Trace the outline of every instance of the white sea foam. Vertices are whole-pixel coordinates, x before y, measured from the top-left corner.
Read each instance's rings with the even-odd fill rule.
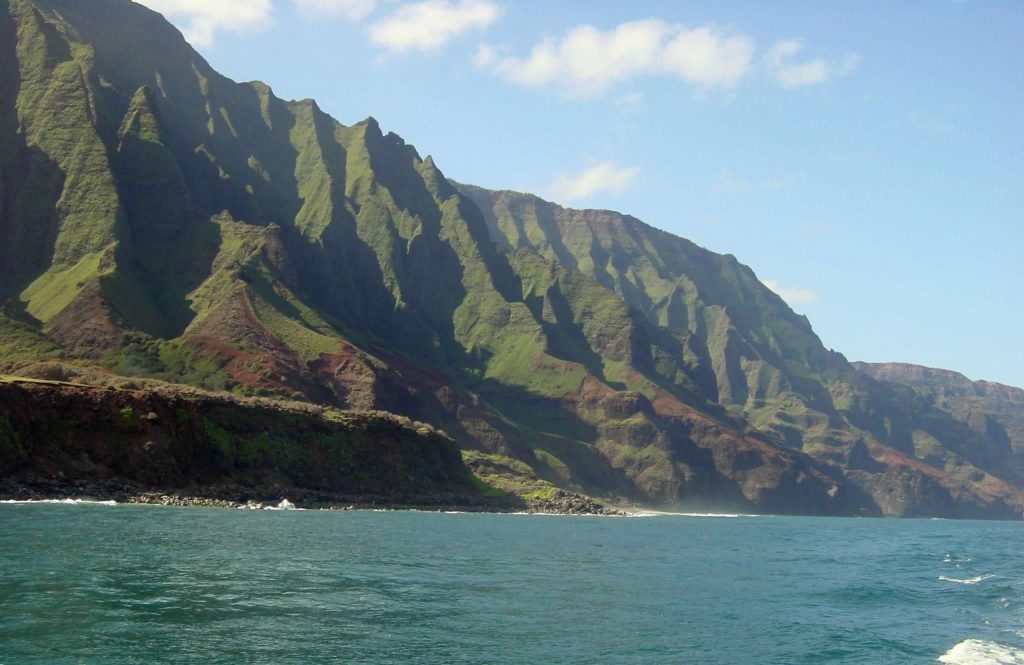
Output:
[[[303,510],[298,508],[291,502],[287,498],[283,498],[276,506],[267,506],[263,508],[266,510]]]
[[[541,512],[519,511],[503,513],[504,514],[516,516],[541,517],[546,517],[559,518],[563,517],[584,518],[616,518],[622,516],[616,515],[612,515],[589,513],[580,513],[576,514],[568,513],[555,513]]]
[[[988,641],[973,639],[967,639],[957,644],[939,657],[938,662],[953,665],[1024,665],[1024,650]]]
[[[117,505],[117,501],[109,500],[69,499],[51,499],[29,500],[0,500],[0,504],[51,504],[74,505],[99,505],[112,506]]]
[[[939,580],[954,583],[970,585],[977,584],[981,582],[996,577],[992,574],[987,574],[969,578],[961,579],[949,577],[943,575],[938,577]]]
[[[678,512],[655,511],[635,513],[628,515],[631,517],[696,517],[719,518],[759,517],[759,515],[749,514],[719,513]]]
[[[508,514],[514,515],[536,517],[582,517],[587,515],[572,515],[565,513],[532,512],[528,511],[515,511]]]

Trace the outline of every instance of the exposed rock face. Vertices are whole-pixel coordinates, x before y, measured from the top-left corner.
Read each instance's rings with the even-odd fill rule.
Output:
[[[626,515],[623,511],[608,508],[588,497],[573,493],[558,490],[549,497],[528,502],[528,510],[532,512],[577,515],[598,515],[621,516]]]
[[[874,380],[822,345],[811,327],[731,255],[719,255],[614,211],[568,210],[526,194],[488,191],[448,181],[435,163],[370,119],[344,127],[310,100],[285,102],[260,82],[238,84],[221,76],[158,14],[125,0],[0,0],[0,369],[26,374],[67,363],[115,374],[348,408],[388,410],[441,427],[463,448],[522,464],[534,477],[570,491],[664,505],[815,514],[1007,515],[1024,507],[1024,453],[1008,429],[999,441],[997,416],[971,415],[917,398],[912,389]],[[167,412],[139,404],[158,418],[121,435],[119,453],[88,450],[90,463],[143,476],[156,468],[176,483],[207,477],[213,467],[186,465],[157,440],[147,449],[141,432],[168,427]],[[315,465],[335,462],[310,452],[304,467],[288,467],[292,483],[331,483]]]

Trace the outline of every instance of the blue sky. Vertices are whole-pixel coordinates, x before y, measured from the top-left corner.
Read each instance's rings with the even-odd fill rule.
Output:
[[[177,24],[217,70],[237,80],[263,79],[283,98],[311,97],[346,125],[370,115],[434,158],[447,176],[482,186],[530,191],[569,206],[617,209],[722,253],[734,254],[811,321],[825,344],[853,360],[910,362],[960,371],[971,377],[1024,386],[1024,49],[1024,3],[1014,0],[916,0],[912,2],[545,2],[530,0],[144,0]]]

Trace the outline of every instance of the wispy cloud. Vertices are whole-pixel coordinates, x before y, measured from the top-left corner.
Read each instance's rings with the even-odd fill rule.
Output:
[[[643,93],[636,91],[631,91],[618,96],[613,101],[618,108],[630,113],[640,113],[645,107],[645,97]]]
[[[786,188],[794,185],[800,178],[800,174],[774,174],[766,177],[754,178],[740,176],[736,174],[729,168],[721,168],[711,186],[711,193],[733,195],[746,194],[761,191],[772,191]]]
[[[192,45],[200,47],[209,47],[213,45],[215,36],[218,31],[242,31],[262,28],[269,24],[272,10],[271,0],[139,0],[141,4],[163,14],[182,30],[185,37]]]
[[[480,43],[475,54],[473,64],[477,67],[487,67],[493,64],[497,57],[495,49],[489,45],[484,43]]]
[[[373,12],[376,6],[376,0],[293,0],[296,7],[302,15],[311,18],[330,17],[341,16],[354,21],[361,20]]]
[[[847,53],[842,60],[837,62],[829,62],[821,58],[799,61],[795,61],[803,46],[802,41],[797,39],[788,39],[776,42],[764,55],[764,60],[769,72],[779,85],[786,89],[794,89],[806,86],[824,83],[833,78],[847,76],[857,69],[861,58],[855,53]]]
[[[947,134],[957,131],[957,121],[962,119],[963,114],[969,108],[969,104],[952,104],[943,109],[923,110],[914,110],[908,116],[908,122],[914,128],[920,131],[931,134]]]
[[[457,36],[470,30],[484,28],[498,19],[500,12],[498,6],[485,0],[461,0],[455,3],[448,0],[425,0],[421,2],[403,5],[390,15],[373,24],[370,28],[370,36],[373,43],[396,53],[404,53],[410,51],[429,51],[438,49]]]
[[[641,170],[638,166],[621,167],[611,160],[593,164],[574,174],[566,173],[559,174],[555,181],[549,188],[550,196],[560,202],[571,202],[588,198],[600,192],[607,192],[618,193],[626,190]]]
[[[535,87],[553,86],[566,96],[578,98],[595,98],[603,95],[616,83],[641,75],[669,75],[696,86],[729,88],[738,84],[749,72],[754,51],[753,41],[743,34],[728,34],[710,26],[692,28],[666,23],[657,18],[623,23],[606,32],[587,24],[573,28],[560,39],[547,39],[536,45],[527,57],[492,57],[488,64],[493,71],[516,84]]]
[[[789,286],[783,285],[775,280],[768,279],[763,281],[764,285],[778,295],[792,307],[797,306],[815,303],[819,298],[817,293],[811,290],[797,286]]]

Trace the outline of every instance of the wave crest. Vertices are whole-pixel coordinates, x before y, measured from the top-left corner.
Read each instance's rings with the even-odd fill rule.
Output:
[[[113,500],[104,500],[74,499],[68,498],[66,499],[44,499],[22,500],[0,500],[0,504],[17,504],[21,505],[32,504],[51,504],[74,505],[98,505],[113,506],[118,504]]]
[[[939,575],[938,580],[943,581],[961,584],[972,585],[995,577],[995,574],[985,574],[974,577],[961,579],[949,577],[944,575]]]
[[[967,639],[957,644],[939,657],[937,662],[953,665],[1024,665],[1024,650],[988,641],[976,639]]]

